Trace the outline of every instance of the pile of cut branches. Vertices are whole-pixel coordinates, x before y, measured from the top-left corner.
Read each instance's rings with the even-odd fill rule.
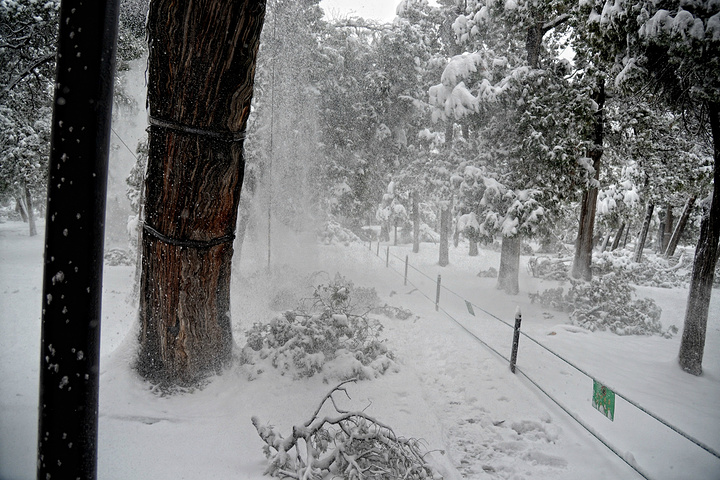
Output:
[[[339,408],[333,395],[342,392],[349,398],[345,385],[356,380],[352,379],[339,384],[326,395],[309,420],[299,426],[294,426],[290,436],[284,437],[271,426],[263,426],[257,417],[252,417],[252,422],[265,444],[264,452],[270,463],[265,473],[278,478],[305,479],[323,479],[327,478],[381,480],[409,479],[413,480],[442,478],[425,460],[418,440],[398,437],[391,428],[362,411],[350,411]],[[320,417],[320,413],[327,404],[333,408],[333,414]]]

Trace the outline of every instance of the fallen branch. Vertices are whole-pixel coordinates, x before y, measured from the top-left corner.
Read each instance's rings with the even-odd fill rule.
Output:
[[[270,463],[265,473],[279,478],[310,479],[326,478],[329,474],[334,478],[357,479],[413,479],[442,478],[424,460],[418,440],[398,437],[391,427],[362,411],[350,411],[339,408],[333,396],[340,391],[350,398],[345,386],[349,383],[355,383],[356,379],[341,382],[325,396],[310,418],[300,426],[293,426],[291,436],[283,437],[271,426],[263,426],[257,417],[252,417],[252,422],[265,445],[264,451]],[[329,403],[336,414],[320,417],[320,413]]]

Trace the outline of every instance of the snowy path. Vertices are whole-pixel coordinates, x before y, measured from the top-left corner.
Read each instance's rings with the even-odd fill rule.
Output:
[[[716,450],[720,447],[720,420],[714,399],[720,398],[720,387],[715,376],[720,345],[717,325],[720,315],[720,303],[715,297],[711,310],[710,328],[716,333],[708,335],[706,365],[706,374],[699,379],[680,372],[675,359],[677,339],[670,340],[654,337],[620,337],[602,332],[591,334],[554,322],[537,322],[545,316],[522,296],[508,297],[498,291],[494,295],[486,284],[484,295],[479,296],[477,290],[461,289],[463,297],[475,303],[478,298],[495,298],[491,303],[491,312],[512,322],[511,308],[514,303],[520,303],[526,313],[523,329],[588,372],[601,375],[602,379],[619,388],[633,400]],[[720,470],[720,460],[618,398],[616,420],[611,423],[591,407],[592,380],[521,336],[521,345],[518,366],[633,465],[650,478],[715,478]],[[440,304],[465,327],[508,358],[512,333],[508,327],[479,311],[476,318],[469,315],[463,300],[450,295],[443,289]],[[451,353],[424,366],[424,371],[431,371],[435,362],[440,365],[474,348],[471,341],[465,348],[457,348],[458,343],[470,336],[458,327],[451,344]],[[672,315],[678,318],[686,292],[682,290],[667,292],[660,290],[664,295],[665,318]],[[587,434],[534,386],[525,381],[529,389],[548,403],[548,410],[558,415],[582,436]],[[421,276],[412,280],[425,294],[425,300],[414,305],[429,305],[436,285]],[[615,456],[620,467],[620,478],[641,477]],[[413,261],[424,265],[424,270],[441,270],[421,255]],[[443,269],[443,285],[451,285],[447,278],[458,281],[451,288],[462,285],[462,281]],[[404,253],[395,257],[394,273],[402,274]],[[685,393],[697,393],[697,399],[689,404],[679,385],[686,387]],[[592,438],[605,457],[613,455]],[[502,372],[495,367],[490,375],[495,381]],[[463,378],[463,385],[471,384],[476,377]],[[386,257],[382,253],[375,265],[383,265]],[[501,405],[494,405],[490,412],[504,411]],[[444,315],[435,314],[436,319],[448,321]],[[582,478],[594,478],[592,473],[585,472]],[[532,470],[537,473],[540,462],[535,462]],[[453,372],[465,372],[464,364]],[[395,283],[402,286],[402,277],[398,276]],[[496,385],[492,383],[484,389],[495,389]],[[524,279],[526,283],[532,283],[533,279]],[[558,473],[554,478],[564,477]],[[494,354],[489,357],[498,360]]]
[[[233,319],[237,343],[242,344],[242,331],[255,321],[267,321],[275,310],[291,307],[298,295],[295,278],[314,271],[340,272],[360,286],[374,286],[383,302],[413,311],[407,320],[384,318],[385,335],[400,364],[399,371],[352,386],[350,404],[392,425],[400,435],[423,438],[429,450],[445,450],[430,454],[447,478],[635,479],[640,477],[520,375],[511,375],[507,363],[434,308],[434,304],[384,266],[385,260],[358,245],[314,247],[290,240],[274,258],[282,273],[271,284],[264,275],[262,246],[248,244],[243,252],[243,282],[236,271],[233,287]],[[319,378],[299,381],[267,373],[250,382],[247,367],[234,367],[194,394],[159,398],[129,368],[133,355],[135,306],[129,301],[132,273],[131,267],[106,267],[104,283],[99,454],[99,479],[168,478],[261,479],[265,463],[260,440],[249,421],[253,414],[285,431],[304,421],[330,387]],[[679,338],[621,337],[601,332],[585,334],[564,326],[566,317],[530,304],[526,293],[549,287],[523,275],[520,295],[511,298],[494,290],[494,280],[475,277],[478,271],[497,264],[497,253],[482,250],[480,258],[468,259],[463,249],[451,249],[451,266],[440,270],[433,245],[423,245],[423,250],[410,260],[431,278],[411,274],[411,280],[429,297],[435,297],[433,277],[442,272],[444,285],[510,323],[517,305],[523,310],[523,330],[656,413],[715,448],[720,448],[720,299],[713,298],[703,377],[695,378],[680,372],[675,363]],[[0,363],[0,479],[33,479],[36,434],[42,235],[28,240],[23,224],[1,224],[0,229]],[[592,382],[522,337],[518,365],[623,453],[629,452],[652,479],[719,478],[720,462],[619,402],[613,423],[590,407]],[[464,302],[443,290],[440,304],[470,330],[507,356],[513,332],[504,325],[479,311],[470,317]],[[685,290],[641,289],[664,307],[663,322],[676,323],[683,313]],[[392,249],[402,259],[407,247]],[[393,259],[392,267],[402,272],[402,263]]]

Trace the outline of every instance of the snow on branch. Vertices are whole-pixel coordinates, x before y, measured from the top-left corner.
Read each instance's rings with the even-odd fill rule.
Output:
[[[400,437],[388,426],[362,411],[351,411],[340,408],[333,395],[341,393],[350,398],[345,385],[355,383],[356,378],[340,383],[325,395],[311,417],[301,425],[294,426],[290,436],[284,437],[272,426],[261,425],[257,417],[252,417],[252,422],[265,445],[263,450],[270,463],[265,473],[280,478],[305,479],[328,478],[361,479],[378,479],[395,478],[412,479],[442,478],[424,459],[419,440]],[[331,408],[334,413],[321,417],[323,408]]]

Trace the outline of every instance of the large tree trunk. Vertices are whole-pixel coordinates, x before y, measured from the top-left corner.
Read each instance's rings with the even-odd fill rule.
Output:
[[[642,258],[642,253],[646,242],[650,224],[652,219],[652,215],[654,210],[654,204],[649,202],[646,208],[646,213],[640,235],[637,244],[635,248],[634,257],[634,263],[640,263]]]
[[[702,363],[706,335],[707,319],[717,257],[718,245],[720,238],[720,103],[713,102],[709,103],[709,114],[714,146],[714,188],[709,208],[704,213],[701,224],[700,235],[696,249],[685,316],[683,332],[679,354],[679,362],[683,370],[695,375],[700,375],[702,371]]]
[[[504,290],[507,294],[514,295],[519,294],[519,261],[521,250],[522,238],[518,233],[515,236],[502,238],[500,265],[498,276],[497,289]]]
[[[420,221],[419,202],[418,193],[413,191],[412,196],[412,205],[413,227],[413,253],[419,253],[420,235]]]
[[[234,237],[244,169],[243,140],[252,97],[256,57],[265,10],[265,1],[238,0],[231,2],[216,0],[182,1],[152,0],[147,21],[149,44],[148,100],[150,127],[143,241],[142,275],[139,316],[141,329],[138,369],[143,376],[153,381],[175,384],[192,384],[230,362],[232,344],[229,289]]]
[[[667,246],[665,254],[668,258],[673,256],[679,242],[679,239],[685,228],[695,202],[695,196],[693,195],[688,198],[680,218],[677,223]]]
[[[592,261],[593,235],[597,202],[598,190],[597,186],[591,185],[582,197],[581,212],[578,238],[571,274],[573,278],[589,280],[592,278]],[[604,128],[604,106],[605,100],[604,79],[600,78],[593,94],[593,99],[597,105],[594,121],[593,146],[589,154],[593,162],[595,180],[599,179],[600,162],[603,152]]]

